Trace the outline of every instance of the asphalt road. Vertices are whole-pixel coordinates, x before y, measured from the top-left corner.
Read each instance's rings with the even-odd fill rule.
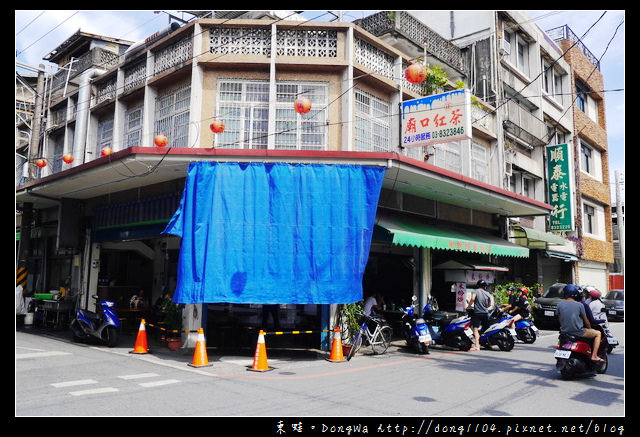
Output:
[[[123,344],[115,348],[71,342],[69,336],[38,330],[21,329],[16,332],[15,391],[15,413],[16,417],[39,416],[115,416],[134,417],[167,416],[263,417],[288,428],[295,418],[414,417],[413,429],[424,426],[423,418],[462,417],[489,418],[512,417],[532,417],[579,418],[591,415],[624,417],[624,323],[612,323],[613,334],[622,342],[611,355],[608,373],[586,379],[564,382],[555,371],[553,355],[558,331],[544,331],[533,345],[517,344],[511,352],[492,350],[461,352],[442,347],[433,347],[430,354],[422,356],[411,353],[401,341],[394,342],[386,354],[375,356],[365,350],[348,362],[333,363],[327,360],[329,354],[318,351],[269,351],[269,337],[266,342],[269,372],[252,372],[247,370],[253,362],[252,353],[229,354],[209,348],[207,353],[212,366],[199,368],[190,367],[194,350],[169,351],[165,346],[150,344],[151,354],[136,355],[129,353],[133,348],[133,339],[123,338]],[[318,421],[300,425],[320,431],[323,425]]]

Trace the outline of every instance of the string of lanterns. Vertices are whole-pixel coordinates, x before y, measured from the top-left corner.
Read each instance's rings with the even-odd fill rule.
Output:
[[[296,112],[300,114],[306,114],[311,111],[312,104],[311,100],[305,96],[300,96],[294,101],[293,105]],[[211,131],[217,134],[224,132],[226,125],[220,118],[215,118],[209,127],[210,127]],[[159,134],[154,137],[154,145],[161,148],[168,146],[169,140],[167,136],[163,134]],[[105,157],[114,153],[113,149],[109,146],[106,146],[100,150],[100,156]],[[62,156],[63,163],[70,164],[74,161],[73,155],[68,153]],[[35,164],[40,168],[46,167],[47,163],[46,158],[39,158],[35,160]],[[413,79],[409,79],[409,69],[417,70],[414,65],[420,66],[420,64],[413,64],[407,70],[406,74],[408,80],[413,81]],[[418,71],[410,73],[412,78],[421,73]],[[423,75],[422,81],[426,76],[426,72],[424,72]]]

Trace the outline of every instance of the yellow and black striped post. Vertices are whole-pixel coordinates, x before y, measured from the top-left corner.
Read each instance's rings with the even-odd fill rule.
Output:
[[[16,286],[22,286],[24,289],[26,286],[28,272],[26,268],[27,267],[22,266],[18,267],[17,271],[16,282]]]

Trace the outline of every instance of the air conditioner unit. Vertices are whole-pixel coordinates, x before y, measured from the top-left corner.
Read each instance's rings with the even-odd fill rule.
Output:
[[[509,55],[510,53],[510,43],[501,37],[498,41],[498,46],[499,52],[501,56]]]

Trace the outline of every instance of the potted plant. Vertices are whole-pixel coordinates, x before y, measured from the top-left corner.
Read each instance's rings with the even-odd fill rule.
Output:
[[[166,331],[165,338],[167,342],[167,346],[172,350],[176,350],[180,347],[181,343],[182,313],[181,308],[169,298],[165,298],[164,302],[161,305],[161,312],[164,314],[163,321]]]
[[[337,318],[337,324],[340,328],[343,347],[343,351],[346,355],[351,345],[351,341],[355,333],[360,327],[361,317],[360,315],[363,311],[362,301],[338,305]]]

